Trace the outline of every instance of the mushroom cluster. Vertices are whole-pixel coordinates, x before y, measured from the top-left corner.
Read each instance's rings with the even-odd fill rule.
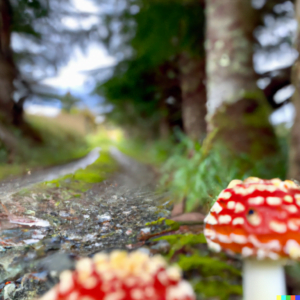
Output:
[[[251,177],[243,181],[233,180],[226,189],[221,192],[205,220],[205,228],[204,232],[209,247],[218,252],[223,250],[229,254],[239,254],[244,258],[243,283],[245,300],[256,299],[275,299],[275,295],[284,295],[286,291],[283,264],[289,259],[300,259],[300,188],[293,182],[288,180],[284,181],[277,179],[267,180]]]
[[[109,255],[100,253],[95,255],[92,259],[88,258],[84,258],[78,261],[74,272],[68,271],[64,271],[60,277],[60,283],[43,296],[40,300],[141,300],[195,300],[193,289],[188,282],[182,280],[180,270],[177,266],[167,267],[165,261],[159,256],[149,257],[140,251],[136,251],[129,254],[124,251],[114,251]]]

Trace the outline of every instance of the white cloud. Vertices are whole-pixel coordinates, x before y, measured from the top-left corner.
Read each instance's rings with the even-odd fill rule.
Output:
[[[44,83],[60,88],[65,89],[77,89],[84,84],[88,77],[88,76],[82,72],[85,71],[95,69],[102,67],[112,66],[115,62],[115,58],[107,54],[104,48],[97,44],[90,44],[85,54],[82,53],[79,49],[75,51],[73,57],[70,61],[68,65],[60,69],[59,74],[55,77],[44,79]]]

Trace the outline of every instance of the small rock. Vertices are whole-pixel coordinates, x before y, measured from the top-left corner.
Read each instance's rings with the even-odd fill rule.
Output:
[[[149,209],[148,210],[152,212],[157,210],[157,207],[151,206],[147,208]]]
[[[11,284],[7,284],[4,288],[4,294],[3,292],[4,297],[4,300],[8,300],[12,299],[14,293],[16,288],[16,285],[13,283],[9,283]]]
[[[29,210],[28,210],[23,213],[26,215],[35,215],[35,211]]]
[[[160,253],[163,254],[164,254],[168,253],[171,247],[169,243],[167,241],[163,240],[159,241],[156,245],[151,246],[151,249],[155,250]]]
[[[132,229],[128,229],[125,233],[127,235],[131,235],[132,233]]]
[[[59,214],[59,216],[64,217],[69,217],[69,214],[65,211],[60,211]]]
[[[95,239],[96,237],[96,233],[92,234],[87,234],[83,239],[84,242],[89,241],[91,241]]]
[[[151,229],[149,227],[145,227],[147,228],[144,228],[140,230],[142,234],[146,234],[150,233]]]
[[[123,214],[128,215],[132,212],[130,211],[124,211]]]
[[[98,222],[102,223],[106,221],[110,221],[111,220],[111,216],[107,213],[104,214],[97,217],[98,221]]]
[[[146,254],[149,255],[150,255],[150,250],[148,248],[142,247],[138,249],[138,251],[142,251],[141,252]]]

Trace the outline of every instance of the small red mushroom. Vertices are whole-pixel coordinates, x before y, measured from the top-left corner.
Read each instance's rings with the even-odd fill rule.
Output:
[[[167,267],[165,261],[159,256],[149,257],[140,251],[136,251],[129,254],[123,251],[114,251],[109,255],[100,253],[95,255],[93,259],[88,258],[84,258],[78,261],[75,272],[65,271],[60,275],[60,283],[43,296],[40,300],[151,300],[195,300],[195,296],[192,288],[188,282],[182,280],[179,268],[175,266],[171,267]]]
[[[258,178],[250,177],[243,182],[239,180],[233,180],[226,189],[221,192],[205,220],[205,228],[204,233],[210,248],[216,251],[223,250],[230,254],[240,254],[244,259],[243,283],[244,287],[244,300],[263,299],[276,299],[275,295],[284,295],[286,291],[283,266],[286,259],[300,259],[300,189],[294,182],[287,180],[282,182],[280,179],[264,180]]]

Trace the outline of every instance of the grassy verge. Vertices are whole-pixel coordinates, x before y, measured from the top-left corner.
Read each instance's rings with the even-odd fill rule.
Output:
[[[83,156],[90,150],[87,141],[83,135],[62,125],[57,124],[54,119],[36,116],[31,116],[27,118],[30,124],[39,134],[42,137],[43,143],[37,144],[21,136],[18,139],[18,148],[12,158],[9,155],[4,148],[0,149],[1,154],[0,161],[0,179],[22,174],[30,170],[64,163]]]

